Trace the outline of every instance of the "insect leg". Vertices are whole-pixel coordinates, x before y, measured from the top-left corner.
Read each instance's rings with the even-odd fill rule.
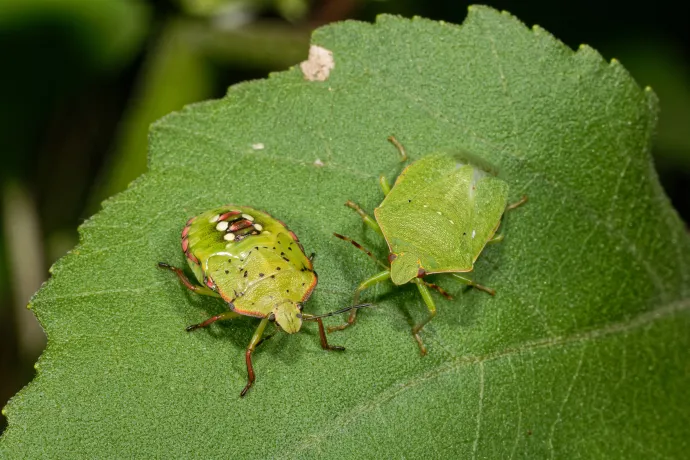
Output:
[[[426,355],[427,351],[419,334],[420,330],[430,321],[436,316],[436,307],[430,292],[424,282],[420,278],[415,278],[413,281],[417,286],[420,293],[429,311],[429,316],[412,328],[412,333],[419,346],[422,356]]]
[[[492,237],[491,239],[487,240],[486,244],[494,244],[503,241],[504,237],[505,236],[501,233],[502,234],[497,234]]]
[[[226,311],[210,318],[201,323],[188,326],[185,330],[189,332],[201,328],[206,327],[217,321],[228,320],[235,318],[241,315],[232,311]]]
[[[381,235],[383,235],[381,230],[375,219],[371,218],[365,211],[360,208],[362,207],[349,200],[344,204],[348,207],[352,209],[358,213],[364,222],[368,226]]]
[[[449,300],[453,300],[453,299],[452,295],[439,286],[430,282],[422,281],[426,286],[437,291],[438,292],[447,299]]]
[[[514,203],[507,205],[505,209],[505,213],[516,208],[527,202],[527,196],[523,196],[520,200]],[[500,242],[504,239],[504,234],[496,234],[488,240],[487,240],[486,244],[492,244]],[[497,230],[500,225],[500,222],[496,229]]]
[[[361,292],[371,286],[390,279],[390,271],[386,270],[375,275],[361,282],[355,292],[354,299],[354,305],[359,304],[359,300]],[[327,332],[332,332],[338,330],[342,330],[355,323],[357,308],[353,308],[351,311],[347,322],[338,326],[329,327]]]
[[[366,253],[372,260],[387,270],[389,266],[385,264],[376,258],[370,251],[365,248],[360,244],[354,240],[348,237],[341,235],[337,233],[334,233],[334,236],[345,241],[349,242],[359,249]]]
[[[255,346],[256,347],[267,341],[276,335],[277,331],[275,331],[269,335],[265,336],[264,335]]]
[[[379,184],[383,192],[384,196],[387,196],[391,189],[390,183],[384,175],[379,176]]]
[[[400,154],[401,158],[401,162],[405,162],[408,158],[405,149],[401,143],[392,135],[386,139],[390,142],[396,147]]]
[[[183,270],[163,262],[158,263],[159,268],[167,269],[175,273],[178,277],[184,286],[190,290],[198,294],[210,296],[215,297],[220,297],[219,294],[206,287],[197,285],[191,282],[188,278],[184,273]]]
[[[314,320],[318,323],[319,332],[321,347],[325,350],[331,350],[342,351],[346,349],[341,346],[330,345],[327,340],[325,331],[321,317]]]
[[[254,334],[253,335],[249,345],[247,348],[245,356],[248,375],[248,381],[245,387],[241,392],[240,396],[242,397],[246,394],[249,389],[253,384],[255,380],[255,376],[252,363],[251,356],[252,353],[256,347],[261,341],[261,337],[263,333],[265,328],[269,321],[268,317],[262,319]]]
[[[450,274],[456,279],[462,283],[469,286],[485,292],[493,296],[497,293],[495,290],[485,286],[479,284],[474,282],[471,278],[461,275],[457,273]]]
[[[520,200],[507,206],[506,207],[505,211],[509,211],[514,209],[520,206],[525,203],[528,199],[526,195],[523,195]]]

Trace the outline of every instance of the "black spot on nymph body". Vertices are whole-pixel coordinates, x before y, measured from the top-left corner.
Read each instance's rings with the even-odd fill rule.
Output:
[[[259,273],[259,277],[264,277],[264,273]]]
[[[248,275],[248,271],[245,271],[243,277],[245,277],[245,279]]]

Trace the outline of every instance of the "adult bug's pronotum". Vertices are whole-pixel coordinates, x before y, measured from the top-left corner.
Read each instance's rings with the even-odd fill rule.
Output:
[[[186,327],[187,332],[207,326],[217,321],[231,319],[244,315],[262,319],[245,352],[248,380],[240,396],[244,396],[256,380],[250,355],[263,340],[262,335],[269,322],[274,321],[280,329],[291,334],[299,331],[304,321],[314,321],[318,324],[321,347],[326,350],[344,350],[343,346],[329,346],[321,318],[370,305],[365,303],[322,315],[312,315],[302,312],[303,307],[317,283],[317,274],[313,269],[312,260],[305,255],[303,248],[296,235],[281,222],[268,214],[249,207],[228,205],[202,213],[190,219],[182,231],[182,249],[189,265],[200,285],[189,280],[182,269],[160,262],[159,267],[173,271],[187,288],[199,294],[222,298],[228,305],[229,310],[214,316],[201,323]]]
[[[476,283],[470,278],[460,274],[471,272],[475,262],[487,244],[502,241],[503,235],[495,235],[505,211],[515,208],[526,201],[526,197],[511,205],[507,205],[508,184],[477,165],[477,161],[469,161],[467,156],[462,160],[450,154],[434,154],[422,158],[407,166],[397,178],[392,188],[383,174],[379,180],[385,199],[374,211],[375,220],[351,200],[345,204],[360,215],[366,225],[385,238],[389,249],[388,264],[379,261],[372,253],[350,238],[336,233],[336,237],[350,242],[384,268],[381,272],[361,282],[355,292],[354,302],[358,302],[362,291],[373,285],[390,279],[396,286],[411,282],[416,285],[429,311],[428,317],[412,327],[412,332],[423,355],[427,353],[419,332],[436,315],[436,306],[429,289],[435,289],[447,298],[452,297],[438,286],[423,280],[427,274],[448,273],[462,283],[494,295],[496,291]],[[342,330],[355,322],[356,310],[352,310],[346,323],[328,330]],[[403,162],[407,160],[405,149],[392,135],[389,140],[399,151]]]

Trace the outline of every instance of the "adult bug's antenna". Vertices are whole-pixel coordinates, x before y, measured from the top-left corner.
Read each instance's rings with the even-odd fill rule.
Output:
[[[308,316],[304,315],[303,318],[306,321],[314,320],[326,317],[333,316],[355,309],[366,308],[375,306],[374,304],[368,303],[360,304],[343,308],[329,313],[318,315],[310,315]]]

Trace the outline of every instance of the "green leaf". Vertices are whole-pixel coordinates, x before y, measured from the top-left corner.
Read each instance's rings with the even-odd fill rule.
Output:
[[[31,303],[48,334],[49,346],[38,363],[38,377],[6,406],[9,427],[2,440],[0,457],[213,458],[421,458],[581,458],[682,457],[689,447],[690,243],[683,226],[660,187],[649,156],[657,102],[651,90],[642,91],[616,61],[607,64],[588,46],[573,52],[540,28],[529,30],[511,16],[475,6],[462,26],[382,15],[374,25],[348,21],[318,30],[312,42],[332,51],[336,66],[325,82],[305,81],[298,67],[261,81],[234,86],[225,99],[191,106],[156,123],[152,129],[150,171],[82,227],[82,244],[53,268],[53,277]],[[223,202],[252,205],[285,220],[315,256],[320,281],[306,311],[325,312],[349,304],[355,284],[378,270],[365,255],[330,235],[335,231],[352,236],[385,257],[385,247],[343,203],[351,198],[370,211],[383,199],[375,181],[381,172],[391,178],[401,170],[398,155],[385,138],[394,133],[414,158],[445,148],[464,149],[497,165],[509,179],[512,199],[528,194],[529,202],[505,217],[505,242],[487,249],[476,264],[475,280],[498,290],[495,298],[438,278],[457,297],[453,302],[437,298],[439,314],[422,332],[430,354],[421,358],[409,327],[427,314],[414,287],[372,289],[364,298],[377,299],[378,309],[362,311],[355,327],[329,336],[332,343],[347,346],[345,353],[321,351],[313,323],[294,336],[279,334],[255,353],[256,384],[244,400],[237,397],[246,380],[243,353],[257,322],[249,318],[186,334],[184,327],[223,310],[223,303],[189,294],[170,273],[156,270],[158,260],[183,265],[178,235],[188,217]]]

